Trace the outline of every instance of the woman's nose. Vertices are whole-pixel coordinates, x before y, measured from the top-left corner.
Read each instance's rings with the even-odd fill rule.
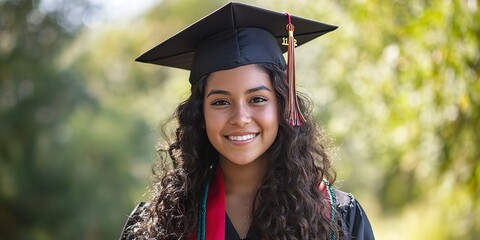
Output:
[[[233,125],[237,125],[241,127],[242,127],[246,124],[250,123],[251,121],[251,115],[248,106],[247,106],[244,104],[238,104],[232,111],[231,117],[230,118],[229,123]]]

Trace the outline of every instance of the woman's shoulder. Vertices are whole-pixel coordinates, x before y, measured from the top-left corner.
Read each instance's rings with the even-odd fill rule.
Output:
[[[341,211],[341,213],[349,210],[355,207],[355,204],[358,203],[358,202],[353,195],[353,194],[342,191],[338,189],[333,189],[335,194],[336,202],[335,200],[335,205],[339,211],[340,209]]]
[[[341,218],[341,224],[344,231],[347,234],[346,239],[367,240],[371,240],[375,239],[372,228],[366,213],[360,204],[357,200],[351,193],[347,193],[337,189],[334,189],[335,197],[335,206]]]
[[[122,240],[127,240],[134,239],[133,232],[133,228],[135,224],[141,220],[141,215],[145,210],[148,207],[148,203],[144,202],[140,202],[134,209],[128,217],[121,234],[119,239]]]

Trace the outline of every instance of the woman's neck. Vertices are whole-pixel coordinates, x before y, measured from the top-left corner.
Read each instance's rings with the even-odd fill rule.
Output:
[[[266,170],[265,165],[265,161],[259,159],[247,165],[237,165],[226,159],[221,158],[219,162],[221,168],[222,168],[224,176],[225,196],[225,209],[231,221],[239,236],[242,238],[246,237],[251,224],[251,214],[256,193],[261,183]]]
[[[226,159],[220,159],[219,164],[223,171],[224,175],[225,192],[228,196],[230,194],[248,196],[253,197],[258,189],[261,183],[264,176],[266,170],[265,161],[261,159],[257,159],[257,160],[247,165],[237,165],[233,163]]]

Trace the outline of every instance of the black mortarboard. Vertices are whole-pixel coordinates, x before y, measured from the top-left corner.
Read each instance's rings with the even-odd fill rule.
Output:
[[[293,36],[289,39],[288,25],[292,31],[295,24],[295,46],[299,46],[338,27],[286,14],[239,3],[232,2],[227,4],[191,25],[140,56],[136,61],[190,70],[189,82],[193,84],[206,74],[220,70],[230,69],[244,65],[258,63],[273,63],[285,70],[287,65],[282,54],[288,51],[288,41],[293,42]],[[291,57],[293,61],[293,44],[290,44]],[[294,69],[291,73],[294,79]],[[297,104],[292,102],[291,107]]]

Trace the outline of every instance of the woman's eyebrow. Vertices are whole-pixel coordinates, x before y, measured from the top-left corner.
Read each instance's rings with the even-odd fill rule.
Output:
[[[263,85],[256,87],[247,90],[246,93],[252,93],[257,91],[264,90],[271,92],[271,90],[267,87]],[[211,95],[217,94],[224,95],[231,95],[228,91],[222,90],[218,90],[212,89],[207,95],[208,98]]]
[[[270,92],[272,91],[267,87],[263,85],[262,85],[254,88],[252,88],[247,90],[246,93],[250,93],[262,90],[266,90]]]
[[[212,90],[208,93],[207,97],[209,97],[211,95],[216,94],[227,95],[231,95],[228,91],[222,90],[214,90],[216,89]]]

